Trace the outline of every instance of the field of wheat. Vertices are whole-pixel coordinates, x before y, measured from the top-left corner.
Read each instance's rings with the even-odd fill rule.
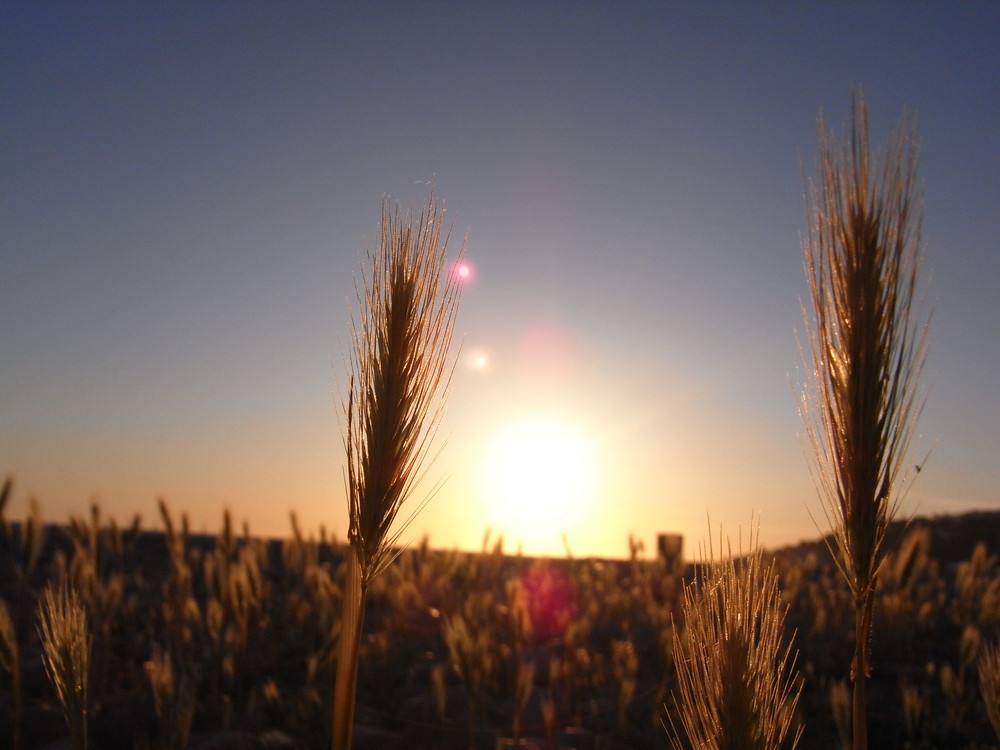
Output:
[[[42,657],[39,606],[52,588],[74,591],[85,611],[90,653],[85,706],[91,748],[273,747],[318,748],[329,746],[330,715],[347,545],[322,532],[308,534],[293,524],[291,539],[270,542],[236,529],[227,514],[216,536],[195,536],[161,504],[162,533],[143,530],[138,518],[122,526],[96,508],[66,525],[43,525],[36,514],[12,519],[9,483],[0,531],[0,590],[6,614],[0,680],[0,737],[7,748],[69,747],[70,732]],[[479,554],[434,549],[428,542],[402,551],[371,589],[359,660],[354,747],[391,748],[662,748],[668,745],[667,725],[678,717],[673,635],[683,629],[682,592],[695,579],[692,566],[674,569],[634,543],[631,560],[531,559],[505,554],[501,540],[487,540]],[[998,707],[983,700],[981,665],[1000,634],[1000,515],[988,514],[892,527],[900,541],[879,579],[870,698],[870,742],[880,748],[988,748],[997,742],[987,714]],[[764,556],[775,561],[781,601],[789,606],[784,628],[795,652],[803,689],[792,722],[802,728],[801,748],[840,747],[849,722],[846,664],[851,653],[849,592],[822,542]]]

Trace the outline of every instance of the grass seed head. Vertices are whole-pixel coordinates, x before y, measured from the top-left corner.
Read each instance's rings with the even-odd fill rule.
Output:
[[[421,479],[428,461],[429,448],[440,420],[453,367],[449,352],[460,293],[459,279],[448,274],[445,253],[448,237],[443,232],[443,209],[432,196],[418,219],[383,201],[379,246],[370,261],[370,275],[358,292],[360,317],[354,321],[349,386],[345,408],[347,425],[345,437],[350,525],[349,539],[357,554],[365,585],[390,563],[401,530],[394,526],[401,507]]]
[[[812,319],[804,312],[811,354],[802,356],[810,379],[801,399],[801,412],[811,447],[811,467],[835,536],[836,560],[859,606],[868,609],[859,619],[863,632],[854,668],[865,676],[869,673],[867,648],[871,598],[878,572],[886,557],[884,544],[887,527],[898,511],[908,451],[922,400],[916,384],[926,355],[926,323],[920,323],[916,300],[922,205],[917,183],[917,149],[912,119],[905,116],[890,139],[887,150],[876,161],[870,153],[867,110],[863,94],[857,89],[852,104],[852,119],[848,135],[840,141],[828,133],[820,118],[820,178],[808,196],[809,230],[803,245],[812,306]]]
[[[1000,646],[995,644],[983,649],[978,662],[979,682],[981,695],[984,702],[989,720],[999,740],[1000,738]]]
[[[73,750],[82,750],[86,747],[87,691],[91,642],[85,610],[74,590],[65,586],[50,586],[45,589],[39,609],[39,634],[43,649],[43,660],[45,669],[61,703],[70,731]]]
[[[801,686],[795,667],[795,656],[784,639],[784,619],[787,606],[781,603],[774,564],[766,564],[752,534],[750,554],[740,560],[732,556],[717,562],[711,550],[697,580],[685,589],[683,605],[684,629],[675,630],[673,645],[678,684],[677,703],[680,727],[672,726],[672,746],[677,750],[683,748],[682,733],[693,747],[710,749],[771,750],[785,746],[796,747],[802,729],[793,730],[792,721]]]

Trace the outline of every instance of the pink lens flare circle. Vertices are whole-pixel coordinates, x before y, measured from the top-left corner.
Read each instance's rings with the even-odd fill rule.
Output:
[[[535,643],[540,643],[563,637],[576,612],[576,597],[574,588],[568,576],[561,569],[537,562],[521,578],[518,582],[515,595],[517,607],[529,617]]]
[[[476,277],[476,270],[473,264],[465,258],[461,257],[451,263],[449,270],[449,279],[454,282],[464,285],[472,284]]]

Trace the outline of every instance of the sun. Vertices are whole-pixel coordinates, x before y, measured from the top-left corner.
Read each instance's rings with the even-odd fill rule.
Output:
[[[529,552],[544,548],[550,552],[558,549],[561,535],[585,523],[597,496],[600,474],[596,439],[584,426],[570,419],[550,414],[531,414],[514,418],[502,424],[488,444],[482,463],[483,495],[490,527],[515,543],[524,542]]]

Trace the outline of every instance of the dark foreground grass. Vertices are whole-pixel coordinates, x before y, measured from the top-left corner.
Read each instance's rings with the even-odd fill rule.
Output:
[[[49,581],[64,578],[74,584],[91,618],[99,614],[105,625],[93,629],[93,653],[105,655],[90,664],[88,731],[92,746],[106,750],[169,746],[173,726],[183,722],[183,694],[172,709],[157,705],[150,670],[162,670],[169,652],[172,680],[194,696],[189,746],[226,736],[239,738],[282,737],[293,748],[329,747],[334,657],[345,578],[346,542],[299,530],[282,542],[261,540],[224,522],[217,537],[195,536],[175,517],[173,537],[97,516],[65,526],[38,527],[43,542],[29,578],[21,576],[23,524],[9,523],[0,544],[0,592],[15,628],[21,669],[21,734],[25,750],[43,747],[69,735],[58,700],[41,664],[37,606]],[[470,742],[487,749],[516,734],[543,747],[661,749],[670,742],[663,729],[663,707],[677,690],[671,643],[681,619],[682,579],[636,549],[634,560],[533,560],[505,554],[497,544],[475,555],[435,549],[425,544],[404,551],[372,585],[359,654],[355,747],[468,749]],[[904,536],[890,524],[891,551],[874,595],[872,654],[880,666],[869,682],[869,741],[878,748],[984,748],[998,744],[980,690],[979,656],[984,646],[1000,640],[1000,513],[913,522]],[[832,700],[843,683],[843,665],[852,653],[850,593],[822,541],[774,555],[780,601],[788,606],[784,630],[792,642],[803,687],[794,718],[805,728],[798,748],[839,747]],[[467,652],[487,667],[477,683],[449,647],[449,627],[460,618],[481,647]],[[17,713],[13,675],[0,663],[0,747],[10,747]]]

